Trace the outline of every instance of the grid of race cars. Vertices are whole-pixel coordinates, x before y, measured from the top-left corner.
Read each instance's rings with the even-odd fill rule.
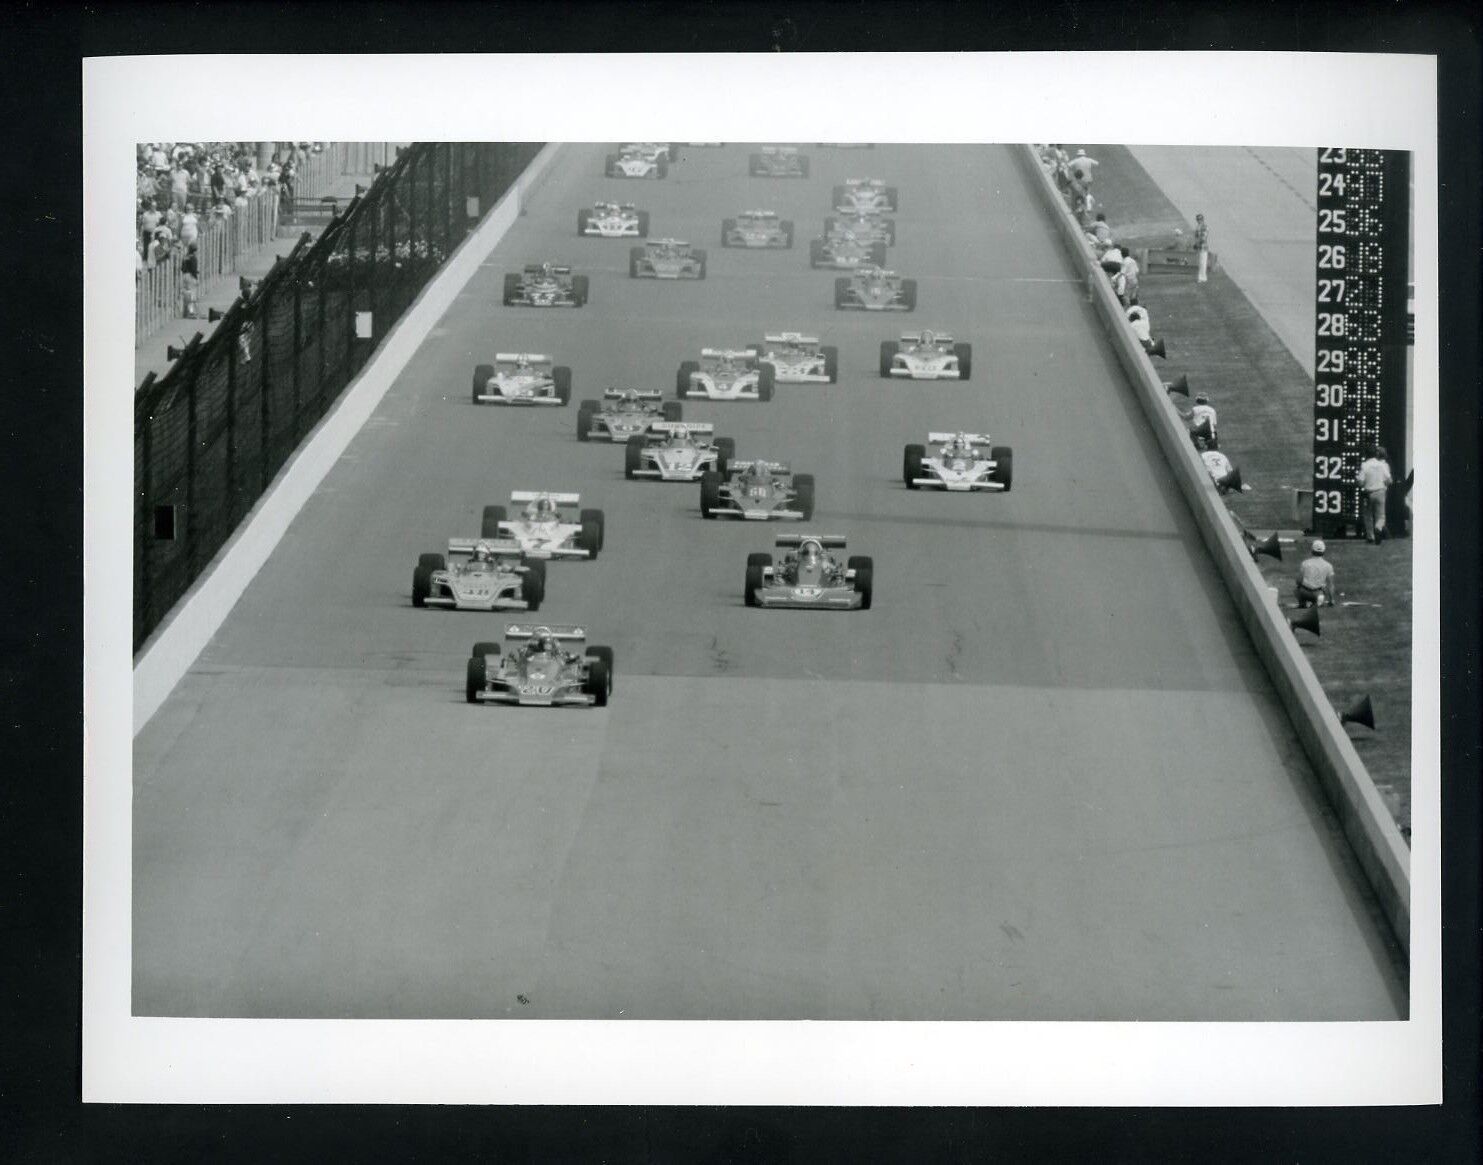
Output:
[[[577,406],[577,439],[623,445],[625,479],[698,484],[703,518],[812,523],[815,509],[815,477],[764,457],[737,458],[734,439],[717,435],[715,423],[683,420],[684,400],[767,403],[780,385],[836,383],[839,351],[811,331],[781,330],[740,346],[702,349],[679,362],[672,400],[653,387],[611,387]],[[445,553],[422,554],[413,573],[412,604],[479,611],[512,610],[534,616],[545,602],[548,562],[598,558],[604,543],[604,512],[582,506],[579,494],[516,490],[505,504],[485,505],[479,534],[450,537]],[[588,643],[587,627],[526,619],[505,627],[504,642],[478,641],[465,665],[467,702],[538,706],[606,706],[615,686],[612,648]],[[848,272],[835,278],[835,310],[910,312],[917,308],[917,283],[886,267],[886,252],[896,241],[897,189],[879,178],[855,178],[832,188],[821,235],[809,241],[809,267]],[[867,611],[873,603],[873,559],[845,553],[843,536],[809,532],[778,535],[773,550],[748,555],[741,589],[747,607]],[[902,479],[906,489],[1002,493],[1012,488],[1013,450],[975,432],[928,431],[925,441],[903,447]],[[577,210],[578,237],[641,240],[629,253],[629,278],[705,280],[708,255],[687,240],[650,236],[650,213],[633,203],[601,201]],[[533,408],[567,407],[572,399],[572,374],[553,355],[511,349],[474,368],[472,403]],[[972,346],[940,332],[915,330],[881,342],[878,371],[882,378],[966,382],[972,374]],[[545,260],[504,277],[503,304],[535,308],[581,308],[589,301],[589,279],[568,266]],[[796,225],[768,209],[741,209],[720,224],[722,247],[793,250]],[[611,179],[664,180],[681,157],[678,143],[625,143],[605,158],[603,174]],[[761,178],[809,181],[810,157],[797,146],[767,146],[748,155],[748,175]]]

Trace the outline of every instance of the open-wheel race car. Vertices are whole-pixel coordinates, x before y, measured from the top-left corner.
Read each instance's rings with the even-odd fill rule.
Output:
[[[629,438],[646,434],[654,423],[681,421],[682,405],[676,401],[662,401],[660,392],[610,388],[605,390],[601,400],[588,399],[580,403],[577,418],[577,436],[579,441],[608,440],[617,443],[626,442]]]
[[[904,448],[903,477],[907,489],[938,488],[953,492],[989,491],[1007,492],[1012,488],[1013,456],[1010,446],[993,446],[987,434],[956,432],[929,432],[927,445],[909,444]]]
[[[881,342],[879,368],[881,377],[921,380],[969,380],[971,375],[972,349],[970,344],[955,342],[952,336],[945,333],[924,330],[916,333],[903,333],[899,340]]]
[[[550,355],[528,353],[496,353],[494,364],[479,364],[474,371],[472,381],[472,399],[475,404],[489,404],[531,406],[564,406],[569,402],[571,394],[571,369],[565,366],[554,366]]]
[[[855,269],[862,267],[884,267],[887,261],[887,243],[879,240],[872,241],[857,235],[852,230],[845,228],[836,230],[822,238],[810,240],[810,265],[814,268]]]
[[[824,218],[824,237],[843,232],[849,232],[859,240],[869,243],[880,242],[893,247],[896,242],[895,220],[873,212],[860,213],[848,213]]]
[[[516,491],[511,494],[511,505],[517,508],[518,517],[511,519],[505,505],[491,504],[483,508],[480,538],[512,544],[531,559],[594,559],[603,547],[605,528],[604,515],[601,509],[580,509],[580,494],[539,491]]]
[[[449,539],[447,555],[433,553],[420,555],[413,577],[412,600],[414,607],[446,607],[459,610],[489,611],[507,608],[538,610],[545,593],[546,569],[544,560],[527,560],[517,545],[505,540],[467,539]]]
[[[638,154],[650,160],[656,161],[662,158],[669,162],[677,162],[680,158],[680,143],[646,142],[617,143],[615,149],[621,154],[627,152]]]
[[[845,184],[833,188],[832,200],[835,210],[842,214],[867,214],[894,213],[899,209],[897,188],[886,184],[878,179],[863,178],[847,180]]]
[[[765,146],[760,151],[749,154],[749,175],[756,177],[791,178],[807,178],[809,174],[809,158],[793,146]]]
[[[676,388],[678,398],[767,401],[773,397],[774,371],[770,366],[758,366],[758,352],[755,348],[737,349],[703,348],[700,361],[685,361],[678,367]]]
[[[604,170],[605,176],[611,178],[642,179],[646,178],[663,179],[667,177],[669,162],[668,149],[658,152],[639,145],[623,146],[617,153],[611,153],[606,156]]]
[[[835,279],[835,307],[844,310],[893,311],[913,311],[918,297],[916,280],[903,278],[895,272],[877,267],[860,267],[851,275]]]
[[[677,423],[661,422],[653,425],[649,434],[630,438],[625,447],[625,477],[629,479],[654,478],[665,481],[697,482],[708,469],[725,474],[735,450],[733,438],[714,438],[714,425],[709,423]]]
[[[504,282],[503,303],[507,306],[561,307],[581,307],[587,303],[589,294],[589,281],[586,275],[574,275],[569,266],[549,263],[526,264],[522,272],[506,274]]]
[[[701,513],[707,519],[732,516],[752,520],[811,520],[813,516],[815,484],[812,474],[794,474],[788,464],[759,460],[731,462],[726,472],[708,471],[701,477]]]
[[[630,203],[597,202],[592,208],[585,208],[578,211],[578,235],[586,237],[619,238],[629,237],[646,238],[649,232],[650,214]]]
[[[504,654],[497,642],[476,642],[466,666],[466,701],[472,704],[499,703],[526,706],[606,706],[613,689],[613,653],[611,647],[586,645],[587,630],[580,626],[523,624],[506,626]]]
[[[771,368],[776,383],[793,384],[816,383],[836,383],[838,378],[838,350],[836,346],[822,345],[818,337],[790,331],[766,335],[762,344],[757,346],[761,368]]]
[[[785,551],[782,561],[775,564],[772,555],[764,552],[748,554],[743,598],[747,606],[843,610],[870,609],[873,596],[873,560],[867,556],[852,556],[842,562],[836,552],[845,549],[846,539],[840,536],[803,534],[777,537],[774,546]]]
[[[727,247],[759,249],[791,249],[794,239],[794,225],[792,221],[780,219],[776,212],[768,210],[750,210],[739,212],[736,217],[723,219],[722,228],[722,246]]]
[[[630,249],[629,273],[631,278],[677,279],[704,279],[706,274],[706,253],[703,249],[695,248],[687,241],[666,238],[650,240],[643,246]]]

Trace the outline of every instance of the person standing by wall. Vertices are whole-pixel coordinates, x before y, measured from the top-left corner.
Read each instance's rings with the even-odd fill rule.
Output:
[[[1357,479],[1363,494],[1361,505],[1367,542],[1377,544],[1387,538],[1386,521],[1386,505],[1390,486],[1393,480],[1385,449],[1379,446],[1371,446],[1357,473]]]

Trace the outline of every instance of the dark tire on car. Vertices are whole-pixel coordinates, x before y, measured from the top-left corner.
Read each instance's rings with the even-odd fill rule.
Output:
[[[584,526],[589,520],[596,523],[598,531],[598,550],[605,548],[605,517],[602,509],[592,508],[585,508],[580,511],[579,520]]]
[[[650,220],[650,212],[641,210],[637,212],[637,226],[638,236],[642,238],[647,238],[649,234]]]
[[[730,462],[735,456],[735,439],[728,437],[718,437],[714,442],[718,450],[717,471],[724,475],[728,472]]]
[[[642,451],[646,443],[644,436],[633,436],[628,439],[625,446],[625,462],[624,471],[626,479],[633,480],[637,478],[637,471],[641,469],[643,465]]]
[[[666,178],[668,173],[668,162],[667,158],[660,156],[656,161],[656,178],[661,179]]]
[[[619,160],[619,154],[607,154],[605,160],[605,175],[609,177],[621,177],[622,174],[618,164]]]
[[[882,341],[880,345],[879,364],[879,373],[882,378],[891,378],[891,369],[894,363],[894,358],[898,351],[898,341]]]
[[[476,654],[467,661],[466,668],[466,702],[473,704],[479,703],[478,694],[485,689],[487,673],[484,657]]]
[[[873,565],[868,565],[857,569],[854,581],[854,588],[861,597],[861,604],[860,609],[867,610],[871,608],[873,600]]]
[[[725,480],[722,474],[714,470],[705,470],[701,478],[701,499],[700,506],[703,519],[714,519],[720,507],[720,484]]]
[[[639,278],[639,264],[644,252],[644,247],[636,247],[630,248],[629,271],[630,278]]]
[[[599,554],[602,548],[602,525],[600,520],[585,518],[581,521],[579,531],[576,538],[578,548],[588,551],[589,559],[595,559]]]
[[[883,268],[887,266],[887,245],[883,242],[877,242],[870,245],[869,252],[869,262],[875,266]]]
[[[446,560],[444,555],[440,553],[427,553],[419,555],[418,566],[427,569],[429,573],[438,570],[446,570]]]
[[[690,388],[690,379],[692,374],[699,371],[700,365],[698,361],[683,361],[678,368],[676,382],[677,397],[684,399]]]
[[[555,395],[562,405],[570,404],[571,394],[571,380],[572,376],[570,367],[564,366],[555,366],[552,371]]]
[[[481,364],[476,367],[473,373],[472,384],[472,398],[474,403],[480,403],[480,396],[485,390],[487,383],[494,375],[494,366],[487,364]]]
[[[498,539],[500,535],[499,525],[506,520],[506,508],[502,505],[491,504],[483,507],[481,522],[481,539]]]
[[[894,186],[887,186],[883,188],[883,193],[886,203],[887,212],[894,213],[898,212],[899,208],[898,188]]]
[[[907,311],[915,310],[917,303],[917,281],[913,279],[903,279],[901,283],[902,298]]]
[[[683,421],[683,404],[679,401],[663,401],[661,405],[661,413],[664,421],[672,423]]]
[[[830,383],[838,383],[838,367],[839,355],[837,347],[825,345],[820,348],[821,353],[824,357],[825,363],[825,371]]]
[[[820,239],[814,239],[810,241],[810,266],[814,268],[818,268],[824,265],[825,261],[824,256],[824,242]]]
[[[589,299],[589,277],[584,275],[573,275],[571,281],[571,289],[573,298],[578,306],[585,306]]]
[[[794,474],[793,484],[797,494],[797,508],[802,512],[804,521],[813,520],[815,505],[815,478],[813,474]]]
[[[755,607],[759,605],[756,594],[757,590],[764,585],[764,570],[772,565],[772,556],[765,552],[756,552],[748,555],[744,588],[744,601],[746,606]]]
[[[576,428],[577,440],[584,442],[589,442],[594,419],[596,415],[596,408],[587,407],[596,403],[591,401],[583,401],[577,415]]]
[[[521,275],[516,272],[505,275],[503,287],[503,304],[507,306],[514,304],[519,296],[521,281]]]
[[[769,363],[760,365],[758,372],[758,402],[766,402],[773,399],[775,386],[775,366]]]
[[[699,271],[697,278],[702,280],[706,278],[707,258],[707,254],[705,250],[701,249],[694,249],[691,253],[693,258],[698,262]]]
[[[586,647],[585,656],[589,658],[602,661],[607,669],[607,689],[609,693],[615,690],[615,683],[616,673],[614,652],[610,646],[598,645]]]
[[[577,227],[579,236],[585,236],[588,227],[590,223],[591,213],[589,210],[583,209],[578,211],[578,225]]]
[[[1004,492],[1008,492],[1012,489],[1013,469],[1013,455],[1012,448],[1007,446],[991,446],[990,457],[997,463],[993,472],[993,480],[1002,484]]]
[[[723,248],[730,246],[729,239],[730,234],[736,227],[736,218],[727,218],[723,220],[721,238]]]
[[[607,662],[600,658],[593,658],[588,668],[588,672],[584,685],[584,692],[592,697],[594,706],[603,707],[607,705],[611,689],[611,673]]]
[[[487,656],[498,656],[500,653],[500,646],[497,642],[487,641],[475,642],[471,653],[474,658],[482,659]]]
[[[430,593],[430,572],[420,563],[414,570],[414,575],[412,587],[412,603],[415,608],[423,608]]]
[[[834,294],[835,308],[840,309],[844,307],[847,298],[850,281],[849,277],[839,277],[835,279]]]
[[[526,604],[526,609],[533,612],[538,610],[544,598],[546,578],[544,561],[536,560],[527,564],[527,569],[522,579],[521,590],[521,597]]]
[[[955,343],[954,350],[958,363],[959,380],[970,380],[972,363],[972,346],[968,343]]]
[[[909,444],[905,446],[903,460],[903,479],[907,488],[913,490],[920,488],[916,483],[916,479],[923,475],[923,460],[925,456],[925,446],[918,444]]]

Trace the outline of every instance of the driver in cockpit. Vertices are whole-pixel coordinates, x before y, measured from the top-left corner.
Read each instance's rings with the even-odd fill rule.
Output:
[[[808,570],[813,571],[822,569],[823,563],[822,547],[817,541],[808,540],[800,544],[798,562],[800,570]]]
[[[557,521],[558,512],[556,505],[549,496],[541,495],[527,503],[522,515],[526,521],[544,523]]]
[[[538,632],[529,640],[526,650],[527,657],[539,655],[554,656],[560,655],[560,649],[555,637],[548,632]]]
[[[942,456],[946,460],[967,460],[973,456],[973,447],[964,433],[959,432],[953,436],[943,448]]]
[[[475,546],[471,558],[471,565],[490,565],[494,560],[494,555],[492,549],[487,543],[480,541]]]

